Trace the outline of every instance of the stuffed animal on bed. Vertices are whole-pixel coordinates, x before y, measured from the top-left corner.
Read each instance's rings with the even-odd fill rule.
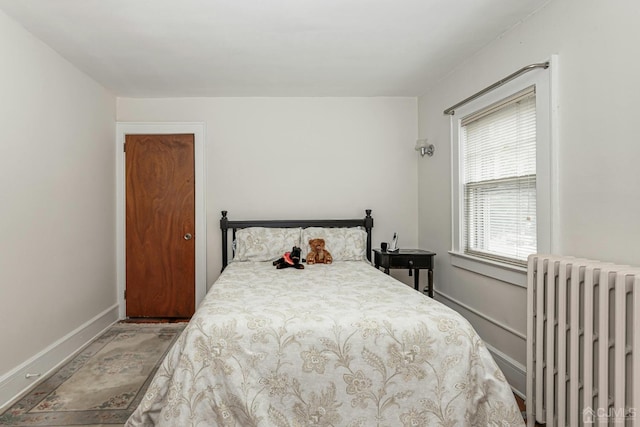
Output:
[[[315,239],[310,239],[309,243],[311,250],[307,256],[307,263],[310,264],[320,263],[321,264],[331,264],[333,259],[331,255],[325,248],[325,243],[324,239],[317,238]]]
[[[304,269],[304,265],[300,263],[301,261],[301,248],[294,246],[290,252],[286,252],[283,256],[277,260],[272,263],[278,269],[286,268],[291,267],[298,269]]]

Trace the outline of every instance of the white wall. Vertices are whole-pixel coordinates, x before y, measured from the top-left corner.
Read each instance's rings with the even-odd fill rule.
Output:
[[[640,152],[635,115],[640,113],[636,97],[640,94],[640,60],[638,54],[640,3],[635,0],[553,0],[547,6],[473,57],[419,99],[420,136],[428,138],[437,145],[437,156],[419,164],[419,240],[422,247],[431,248],[437,252],[436,289],[525,335],[526,331],[526,290],[452,267],[447,252],[451,245],[450,147],[449,120],[443,110],[525,65],[546,60],[554,53],[559,54],[559,137],[556,141],[559,153],[559,219],[556,229],[557,252],[633,265],[640,265],[640,220],[640,177],[638,166]],[[466,314],[488,343],[524,365],[526,341],[447,301]]]
[[[413,148],[417,134],[417,100],[413,98],[210,98],[136,99],[118,98],[117,116],[119,122],[164,121],[198,121],[206,123],[206,187],[208,284],[212,283],[219,275],[221,265],[219,220],[221,210],[228,210],[230,219],[353,218],[364,217],[365,208],[372,208],[375,223],[373,237],[374,246],[384,239],[389,241],[394,230],[399,232],[401,244],[407,247],[417,245],[417,156]]]
[[[115,98],[0,11],[0,128],[2,132],[0,143],[0,325],[0,386],[22,364],[71,333],[115,304],[115,215],[114,205],[115,185],[114,166]]]

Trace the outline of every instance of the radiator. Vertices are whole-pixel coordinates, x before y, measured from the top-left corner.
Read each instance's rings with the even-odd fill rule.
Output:
[[[528,257],[527,292],[527,377],[526,400],[527,424],[532,427],[536,421],[551,426],[613,425],[640,426],[640,269],[584,259],[536,254]]]

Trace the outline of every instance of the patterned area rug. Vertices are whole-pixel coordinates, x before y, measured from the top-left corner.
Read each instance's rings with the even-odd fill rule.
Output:
[[[113,326],[90,344],[69,362],[37,386],[0,416],[0,425],[23,426],[121,426],[138,405],[165,354],[187,323],[141,324],[120,323]]]

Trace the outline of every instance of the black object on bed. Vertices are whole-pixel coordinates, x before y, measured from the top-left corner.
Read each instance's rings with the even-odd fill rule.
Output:
[[[253,227],[282,228],[294,228],[299,227],[303,228],[310,227],[363,227],[367,234],[366,253],[367,259],[371,262],[371,250],[372,246],[371,231],[373,227],[373,219],[371,216],[372,209],[365,209],[366,217],[358,219],[336,219],[314,220],[246,220],[232,221],[227,218],[227,210],[221,211],[220,227],[222,231],[222,270],[225,269],[228,263],[228,230],[232,229],[232,240],[234,240],[237,229]]]

